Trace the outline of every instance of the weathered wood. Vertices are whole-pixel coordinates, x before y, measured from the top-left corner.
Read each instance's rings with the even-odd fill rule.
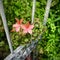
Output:
[[[19,46],[16,50],[15,49],[13,55],[12,53],[5,58],[4,60],[15,60],[15,59],[19,60],[21,59],[17,57],[20,57],[18,56],[22,54],[22,50],[20,50],[24,47],[23,46]]]

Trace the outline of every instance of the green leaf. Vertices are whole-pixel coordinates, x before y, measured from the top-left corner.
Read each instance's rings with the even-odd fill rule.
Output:
[[[60,35],[60,28],[58,28],[58,32]]]

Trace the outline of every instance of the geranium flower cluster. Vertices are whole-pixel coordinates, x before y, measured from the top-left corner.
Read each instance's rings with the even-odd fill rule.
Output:
[[[25,34],[30,33],[28,34],[32,34],[32,30],[34,27],[34,25],[29,23],[28,21],[26,24],[21,23],[23,22],[23,19],[18,20],[20,19],[16,18],[14,18],[16,19],[16,23],[12,25],[14,26],[13,27],[12,31],[20,32],[21,28],[23,30],[21,31]]]

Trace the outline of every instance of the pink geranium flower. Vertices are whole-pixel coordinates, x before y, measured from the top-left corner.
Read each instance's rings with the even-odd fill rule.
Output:
[[[32,34],[32,30],[34,26],[35,25],[31,25],[29,22],[26,24],[21,25],[22,30],[23,28],[23,33],[28,33]]]
[[[12,25],[14,26],[13,27],[16,31],[17,32],[21,31],[20,30],[23,19],[18,20],[20,19],[16,18],[14,18],[16,19],[16,23]]]

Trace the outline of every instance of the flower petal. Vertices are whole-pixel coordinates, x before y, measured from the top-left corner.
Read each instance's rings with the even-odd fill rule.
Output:
[[[22,25],[23,19],[20,19],[19,23],[20,21],[20,25],[21,23]]]
[[[13,25],[13,29],[14,27],[17,33],[20,29],[20,24],[17,24],[17,23]]]
[[[18,23],[19,25],[20,22],[18,18],[15,18],[17,24]]]
[[[20,24],[16,24],[18,23],[14,24],[13,23],[13,27],[20,27]]]
[[[34,25],[30,25],[28,29],[33,29],[34,27]]]
[[[14,29],[17,31],[15,32],[19,32],[20,31],[20,27],[18,27]]]
[[[28,33],[32,34],[32,30],[28,30]]]
[[[23,30],[23,33],[28,33],[28,31],[27,30]]]
[[[22,23],[21,28],[25,30],[26,29],[25,24],[24,26]]]

